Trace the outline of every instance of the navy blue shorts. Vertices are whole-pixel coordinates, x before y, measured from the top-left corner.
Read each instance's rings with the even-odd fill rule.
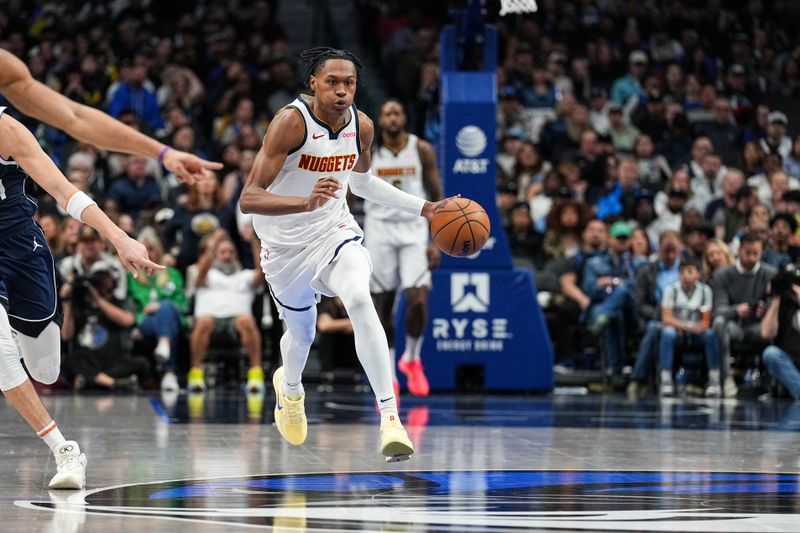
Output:
[[[28,336],[37,337],[52,320],[59,322],[55,268],[53,257],[41,228],[31,220],[29,225],[10,235],[0,235],[0,302],[7,310],[12,328]]]

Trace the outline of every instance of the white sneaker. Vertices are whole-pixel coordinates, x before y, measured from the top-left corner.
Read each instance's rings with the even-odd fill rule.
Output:
[[[738,389],[735,381],[733,377],[729,375],[725,378],[723,388],[724,398],[735,398],[738,393]]]
[[[176,376],[174,372],[169,371],[164,374],[161,381],[160,388],[162,392],[171,392],[179,390],[179,385]]]
[[[705,389],[705,398],[720,398],[722,394],[722,391],[719,383],[710,383]]]
[[[169,342],[164,340],[160,340],[157,345],[153,353],[155,359],[158,363],[163,364],[167,363],[170,360],[171,350]]]
[[[66,489],[79,490],[85,488],[85,480],[87,460],[85,455],[81,451],[76,441],[68,441],[54,452],[57,469],[57,473],[51,480],[49,484],[49,488],[54,489]]]
[[[673,382],[669,381],[667,382],[662,382],[659,390],[661,398],[668,398],[674,396],[674,387]]]

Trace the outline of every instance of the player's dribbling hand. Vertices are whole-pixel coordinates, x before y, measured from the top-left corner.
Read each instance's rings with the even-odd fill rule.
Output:
[[[163,165],[168,170],[176,174],[179,180],[190,186],[208,170],[218,170],[223,167],[222,163],[207,161],[192,154],[171,148],[164,153],[163,160]]]
[[[328,176],[319,179],[314,186],[310,194],[305,201],[305,211],[313,211],[320,208],[326,204],[329,200],[339,198],[337,193],[341,188],[341,183],[333,177]]]
[[[153,271],[166,269],[165,267],[154,262],[149,259],[148,252],[143,244],[129,237],[126,236],[118,242],[111,242],[116,250],[120,260],[127,271],[131,272],[134,278],[138,278],[140,271],[144,271],[149,277]]]
[[[449,197],[437,202],[426,201],[426,202],[422,210],[421,215],[430,221],[439,205],[446,201],[462,197],[458,194],[453,196]]]

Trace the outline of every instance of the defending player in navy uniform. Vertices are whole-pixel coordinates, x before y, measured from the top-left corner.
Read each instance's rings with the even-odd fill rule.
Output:
[[[406,301],[405,329],[406,333],[405,348],[397,367],[407,376],[409,392],[417,396],[428,396],[429,386],[423,370],[421,356],[424,328],[427,321],[428,294],[431,284],[431,270],[436,268],[440,261],[440,253],[429,241],[428,225],[425,220],[398,209],[366,201],[365,206],[366,217],[364,222],[365,246],[375,260],[370,285],[378,312],[391,346],[394,338],[393,312],[397,288],[404,290]],[[436,202],[442,200],[442,188],[433,147],[429,143],[406,131],[406,116],[402,105],[396,100],[389,100],[382,105],[379,114],[380,135],[372,154],[372,173],[395,187],[410,194]],[[393,368],[395,357],[390,357]],[[395,392],[399,388],[395,379]]]
[[[380,204],[401,209],[415,216],[432,217],[436,204],[406,193],[371,175],[371,148],[374,133],[372,121],[353,105],[360,62],[351,52],[328,48],[318,48],[302,52],[301,57],[306,65],[305,79],[312,95],[302,95],[277,114],[270,126],[241,196],[240,205],[243,212],[254,214],[253,225],[262,243],[262,267],[286,328],[280,343],[283,363],[273,376],[276,397],[275,420],[281,434],[290,444],[299,445],[306,440],[307,426],[301,377],[316,330],[316,304],[320,294],[340,297],[353,324],[357,355],[367,374],[381,412],[381,453],[389,460],[405,460],[414,450],[398,417],[389,360],[388,344],[370,295],[369,282],[372,266],[368,252],[361,243],[363,233],[351,215],[346,202],[345,188],[349,186],[354,194]]]
[[[134,272],[159,267],[149,260],[144,246],[130,238],[112,223],[90,198],[71,185],[44,153],[28,130],[4,112],[0,118],[0,156],[3,160],[1,183],[4,190],[0,196],[0,303],[0,390],[50,448],[54,452],[57,472],[50,482],[50,488],[80,489],[85,486],[86,459],[76,442],[65,439],[38,397],[20,362],[22,355],[32,378],[45,383],[52,383],[58,376],[60,364],[60,338],[56,315],[53,260],[43,235],[32,219],[36,205],[24,192],[31,178],[49,193],[73,216],[94,227],[115,246],[125,267]],[[20,111],[64,131],[76,139],[106,150],[158,158],[167,169],[189,184],[208,169],[218,169],[223,165],[205,161],[191,154],[173,149],[136,131],[98,110],[74,102],[33,78],[24,63],[7,51],[0,49],[0,92]],[[11,320],[16,330],[16,339],[12,338]]]

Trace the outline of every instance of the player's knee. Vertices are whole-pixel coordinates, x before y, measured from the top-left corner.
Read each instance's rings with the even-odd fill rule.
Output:
[[[60,329],[57,324],[50,322],[36,338],[20,333],[16,335],[29,373],[34,380],[44,384],[52,384],[58,379],[60,372]]]
[[[55,356],[50,356],[47,361],[43,360],[28,369],[31,376],[37,382],[48,385],[55,383],[58,379],[60,374],[60,358],[57,353]]]

